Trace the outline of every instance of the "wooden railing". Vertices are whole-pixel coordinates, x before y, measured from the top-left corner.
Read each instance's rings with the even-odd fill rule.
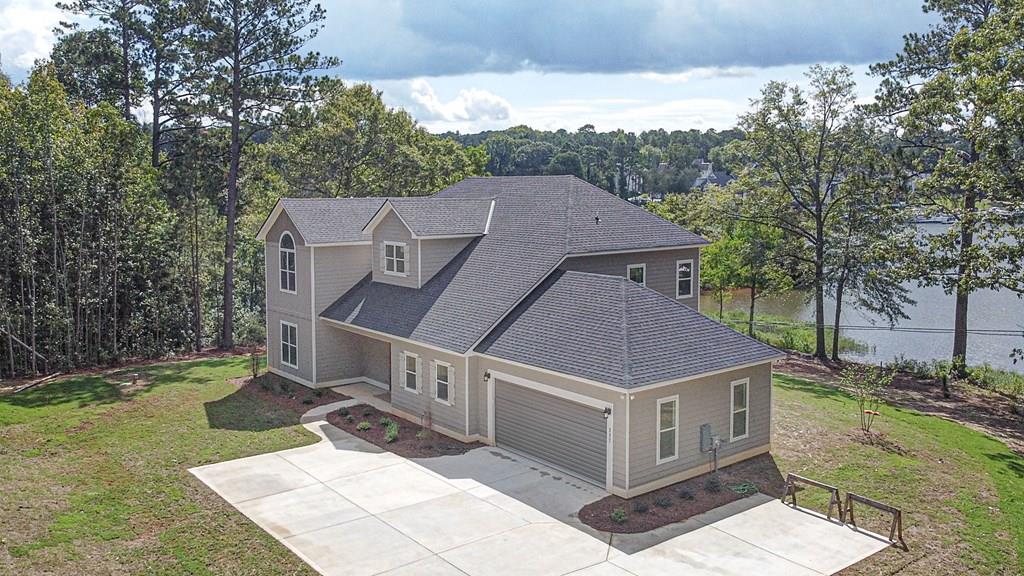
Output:
[[[841,501],[838,488],[824,483],[794,474],[788,473],[786,480],[786,491],[782,499],[785,504],[787,496],[792,498],[791,505],[797,506],[797,499],[796,494],[799,489],[797,484],[803,484],[822,489],[830,492],[830,500],[827,514],[827,518],[831,521],[833,509],[837,509],[839,521],[844,522],[844,512]]]
[[[846,523],[856,526],[853,503],[856,502],[876,509],[892,516],[889,534],[889,541],[895,545],[897,544],[905,550],[909,550],[903,538],[902,527],[902,510],[892,506],[864,496],[849,492],[847,492],[843,512],[846,519]]]

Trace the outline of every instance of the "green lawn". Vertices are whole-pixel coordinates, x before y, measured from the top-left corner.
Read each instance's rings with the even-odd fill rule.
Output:
[[[127,378],[91,376],[63,380],[13,396],[0,397],[0,549],[0,573],[111,574],[314,574],[305,564],[248,521],[187,472],[190,467],[312,443],[317,438],[299,426],[293,414],[271,407],[236,389],[225,379],[245,375],[249,359],[239,357],[159,365],[134,370],[152,381],[133,393],[117,385]]]
[[[238,357],[151,366],[132,370],[144,375],[144,387],[135,391],[119,386],[126,376],[84,376],[60,381],[14,396],[0,396],[0,574],[102,574],[313,574],[304,564],[186,472],[189,467],[312,443],[317,438],[298,426],[295,415],[267,405],[225,381],[245,374],[249,360]],[[853,567],[852,574],[936,575],[957,573],[1016,574],[1024,570],[1024,460],[995,440],[951,422],[885,406],[876,427],[906,450],[902,455],[857,442],[853,433],[858,421],[855,401],[834,389],[783,376],[776,377],[774,453],[782,472],[797,472],[900,506],[905,510],[910,553],[886,552]],[[801,494],[801,502],[820,507],[822,500],[809,492]]]
[[[874,428],[902,447],[903,453],[857,442],[858,408],[854,399],[835,389],[777,374],[775,380],[775,456],[781,470],[809,476],[903,508],[905,515],[905,533],[910,553],[887,552],[855,567],[849,573],[892,574],[902,567],[900,574],[1021,574],[1024,568],[1024,459],[991,437],[946,420],[884,405]],[[800,493],[801,502],[811,502],[823,510],[826,499],[809,491]],[[874,515],[871,528],[882,529],[881,515]]]

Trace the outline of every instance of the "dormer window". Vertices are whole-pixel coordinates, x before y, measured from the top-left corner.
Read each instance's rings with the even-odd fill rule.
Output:
[[[296,293],[296,275],[295,244],[292,235],[288,232],[284,232],[280,238],[279,247],[280,279],[280,291],[291,293]]]
[[[405,243],[389,242],[385,241],[383,248],[383,270],[385,274],[403,276],[407,275],[407,248]]]

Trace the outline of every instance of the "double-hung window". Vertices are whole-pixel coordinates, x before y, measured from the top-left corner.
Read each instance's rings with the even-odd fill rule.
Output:
[[[403,384],[406,390],[414,392],[418,392],[419,388],[419,373],[420,361],[417,355],[412,353],[406,352],[403,359],[404,379]]]
[[[748,404],[749,400],[749,379],[743,379],[731,383],[731,422],[730,441],[740,440],[748,436],[749,414]]]
[[[282,292],[296,293],[296,257],[295,244],[292,235],[288,232],[284,232],[280,238],[279,245],[280,289]]]
[[[407,250],[406,244],[402,243],[390,242],[384,241],[383,254],[384,274],[401,275],[403,276],[407,274],[407,265],[406,258]]]
[[[677,263],[677,294],[676,298],[686,298],[693,295],[693,260],[679,260]]]
[[[289,322],[281,321],[281,361],[282,365],[296,369],[298,369],[298,361],[297,356],[298,352],[297,325]]]
[[[642,286],[645,286],[645,280],[646,264],[632,264],[627,266],[627,278],[632,281]]]
[[[454,368],[449,364],[437,361],[434,365],[435,379],[434,396],[437,401],[447,404],[452,404],[453,394],[452,388],[454,381]]]
[[[656,464],[662,464],[676,459],[678,455],[677,443],[678,419],[678,395],[657,400],[658,431],[656,441]]]

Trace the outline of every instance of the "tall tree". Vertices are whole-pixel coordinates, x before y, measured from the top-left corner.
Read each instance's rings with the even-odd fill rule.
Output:
[[[143,0],[142,12],[145,24],[140,33],[142,55],[149,72],[147,85],[151,116],[150,134],[152,166],[157,167],[161,164],[160,153],[171,133],[193,129],[196,119],[191,117],[193,95],[187,92],[195,64],[191,53],[195,16],[186,0]]]
[[[133,121],[132,108],[139,103],[142,83],[137,71],[140,58],[138,48],[139,36],[144,26],[141,20],[140,10],[141,0],[73,0],[69,2],[58,2],[57,7],[74,13],[96,19],[116,42],[118,54],[117,83],[120,94],[120,109],[124,118],[129,121]],[[64,24],[64,30],[73,30],[77,29],[77,24]]]
[[[890,61],[872,66],[872,72],[882,78],[874,111],[889,122],[903,147],[912,149],[913,168],[921,174],[915,200],[929,212],[949,214],[955,222],[943,233],[929,235],[922,256],[923,283],[941,285],[947,293],[955,294],[953,363],[962,373],[965,369],[968,335],[968,311],[971,294],[983,288],[1019,289],[1020,254],[1008,240],[1020,235],[1020,225],[1012,215],[1014,210],[1001,205],[1020,206],[1021,188],[1013,174],[1020,157],[1020,131],[1012,129],[1013,106],[1020,104],[1021,81],[1020,68],[1021,53],[1020,22],[1024,12],[1019,2],[988,0],[926,0],[924,9],[941,17],[926,33],[905,35],[903,51]]]
[[[227,161],[226,198],[224,204],[226,223],[224,259],[222,318],[220,346],[227,349],[233,347],[236,228],[238,214],[240,173],[243,150],[255,135],[283,124],[291,107],[320,99],[324,82],[310,73],[337,66],[340,60],[313,52],[303,53],[303,47],[321,30],[326,13],[321,6],[311,4],[309,0],[210,0],[201,7],[195,54],[199,57],[196,93],[202,94],[205,107],[202,114],[228,129],[230,142]]]
[[[745,139],[730,142],[727,154],[735,172],[741,174],[737,186],[750,191],[743,202],[742,217],[750,222],[775,227],[801,241],[788,256],[810,268],[815,314],[815,357],[826,360],[825,319],[824,301],[829,279],[828,260],[830,231],[844,211],[844,206],[862,191],[855,187],[841,188],[841,183],[855,167],[866,144],[863,134],[853,125],[855,89],[851,71],[847,67],[828,68],[814,65],[807,74],[810,88],[807,94],[800,86],[772,81],[762,89],[761,97],[753,102],[753,110],[740,117],[740,127],[745,131]]]
[[[97,28],[90,30],[77,30],[61,34],[58,38],[51,52],[50,59],[57,77],[70,97],[77,98],[89,106],[96,106],[103,101],[117,106],[123,99],[120,50],[116,40],[108,28]],[[137,65],[132,77],[142,78],[142,72]]]

